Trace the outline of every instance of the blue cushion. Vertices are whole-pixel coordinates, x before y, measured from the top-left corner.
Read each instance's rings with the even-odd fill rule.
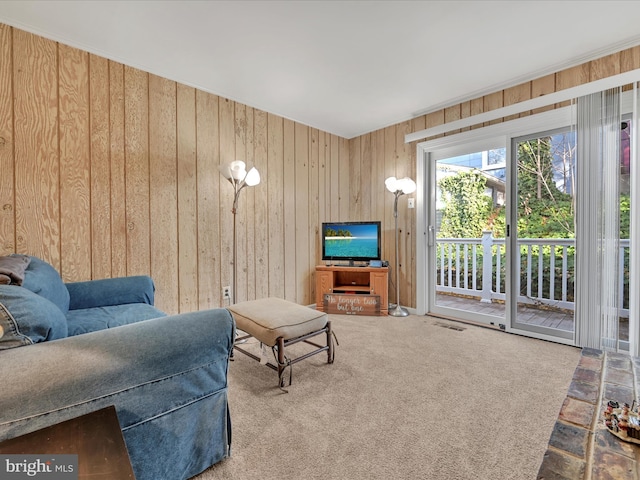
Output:
[[[64,314],[53,303],[25,288],[13,285],[0,285],[0,350],[7,349],[60,338],[66,337],[68,333],[67,322]]]
[[[150,319],[167,316],[165,313],[150,305],[142,303],[136,304],[126,304],[120,305],[71,310],[67,314],[68,331],[69,336],[73,336],[94,331],[106,329]]]
[[[22,286],[27,289],[45,298],[56,305],[64,315],[69,309],[70,296],[68,291],[58,272],[48,263],[36,257],[30,257],[31,260],[25,273],[25,277]]]
[[[70,296],[69,310],[125,304],[136,303],[154,304],[154,284],[150,276],[129,276],[131,277],[110,278],[69,283],[65,284]]]

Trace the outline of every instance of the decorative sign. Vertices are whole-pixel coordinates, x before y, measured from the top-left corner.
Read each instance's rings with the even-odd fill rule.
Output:
[[[324,294],[324,312],[332,314],[365,315],[380,316],[380,295],[340,294]]]

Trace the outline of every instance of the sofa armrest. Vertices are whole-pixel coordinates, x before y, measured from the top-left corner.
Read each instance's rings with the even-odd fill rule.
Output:
[[[70,310],[136,303],[145,303],[154,306],[154,293],[155,289],[153,281],[149,276],[128,276],[130,277],[111,278],[70,283],[66,284],[70,297]]]
[[[12,349],[0,352],[0,405],[0,440],[11,438],[111,405],[115,405],[137,478],[163,478],[163,473],[170,472],[164,478],[181,478],[185,471],[192,476],[227,454],[230,444],[230,427],[227,402],[227,377],[235,330],[235,322],[228,310],[220,308],[153,319],[118,327]],[[193,460],[197,448],[221,450],[217,456],[211,452],[207,463],[200,465]]]

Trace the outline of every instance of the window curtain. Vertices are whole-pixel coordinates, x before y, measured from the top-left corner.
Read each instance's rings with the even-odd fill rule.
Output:
[[[576,342],[578,346],[618,352],[618,328],[622,286],[619,281],[620,263],[619,187],[620,169],[620,131],[621,125],[620,102],[621,88],[616,88],[577,98],[577,147],[576,236]]]

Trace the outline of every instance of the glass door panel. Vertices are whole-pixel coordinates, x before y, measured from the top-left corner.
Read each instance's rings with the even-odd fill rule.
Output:
[[[620,293],[621,297],[620,304],[618,331],[618,336],[620,344],[623,349],[628,349],[629,335],[629,302],[630,292],[629,288],[630,274],[630,228],[631,182],[632,164],[630,154],[632,119],[624,118],[621,125],[620,166],[620,181],[619,185],[620,197],[619,205],[620,225],[620,260],[619,269],[621,277],[620,282]]]
[[[506,249],[505,239],[506,173],[505,154],[507,150],[503,148],[476,152],[435,161],[432,184],[436,193],[430,223],[430,243],[432,299],[430,312],[460,319],[496,325],[505,325],[505,271]]]
[[[512,158],[515,158],[515,185],[513,199],[516,218],[511,240],[514,288],[511,327],[572,340],[574,334],[575,226],[574,216],[575,206],[575,132],[565,130],[516,139],[513,143]]]

